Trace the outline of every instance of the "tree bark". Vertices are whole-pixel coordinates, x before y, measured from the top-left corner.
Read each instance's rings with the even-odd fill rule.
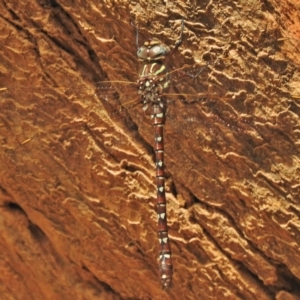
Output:
[[[1,299],[208,299],[300,299],[300,210],[299,199],[300,161],[299,157],[300,133],[300,69],[300,7],[297,0],[209,1],[106,1],[30,0],[26,1],[0,0],[0,225],[0,289]],[[139,44],[151,37],[156,37],[172,49],[179,36],[182,18],[185,22],[182,45],[167,59],[174,76],[165,129],[165,161],[167,176],[168,223],[174,264],[173,289],[161,290],[158,274],[158,253],[153,129],[149,115],[143,113],[135,86],[138,70],[135,28],[139,28]],[[202,72],[194,76],[204,66]]]

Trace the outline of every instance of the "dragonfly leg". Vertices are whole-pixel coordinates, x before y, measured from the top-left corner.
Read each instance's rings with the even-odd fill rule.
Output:
[[[182,43],[182,39],[184,26],[184,19],[182,19],[181,24],[181,29],[179,38],[175,43],[175,47],[174,49],[178,48],[181,43]]]
[[[139,31],[137,26],[136,28],[136,43],[137,51],[139,48]]]
[[[210,63],[211,62],[207,62],[206,65],[205,65],[194,75],[188,74],[189,76],[193,78],[197,77],[201,72],[202,74],[202,72]]]
[[[175,43],[175,46],[171,51],[168,56],[171,57],[175,51],[180,45],[182,43],[182,39],[184,26],[184,19],[182,19],[181,24],[181,26],[180,35],[178,39]]]
[[[139,49],[139,30],[137,26],[135,25],[133,21],[131,21],[131,25],[136,29],[136,47],[138,51]]]

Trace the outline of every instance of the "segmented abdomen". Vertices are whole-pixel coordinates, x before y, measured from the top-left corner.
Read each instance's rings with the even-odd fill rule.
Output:
[[[163,288],[167,288],[171,286],[172,280],[172,269],[173,269],[171,257],[171,251],[170,244],[168,236],[167,219],[166,206],[165,187],[164,166],[164,153],[163,132],[163,128],[165,120],[165,116],[164,109],[160,106],[155,104],[153,107],[153,121],[155,133],[155,145],[156,167],[157,200],[158,228],[158,235],[160,247],[160,253],[159,257],[160,263],[160,267],[161,281]]]

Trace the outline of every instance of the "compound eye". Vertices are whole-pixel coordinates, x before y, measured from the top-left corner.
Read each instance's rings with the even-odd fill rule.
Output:
[[[139,58],[144,60],[147,59],[147,48],[146,48],[143,46],[139,48],[137,52],[138,59]]]
[[[165,52],[163,48],[159,46],[154,46],[154,48],[153,46],[151,50],[154,54],[158,55],[163,54]]]

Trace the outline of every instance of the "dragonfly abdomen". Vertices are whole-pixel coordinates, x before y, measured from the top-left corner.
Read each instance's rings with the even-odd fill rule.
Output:
[[[157,202],[158,226],[158,235],[160,247],[159,259],[160,263],[159,267],[161,276],[161,282],[163,287],[166,288],[170,287],[172,282],[172,271],[173,267],[171,257],[171,249],[168,234],[167,220],[166,203],[165,188],[164,165],[164,150],[163,133],[163,129],[165,118],[164,109],[158,105],[153,105],[153,122],[155,133],[155,145],[156,167]]]

